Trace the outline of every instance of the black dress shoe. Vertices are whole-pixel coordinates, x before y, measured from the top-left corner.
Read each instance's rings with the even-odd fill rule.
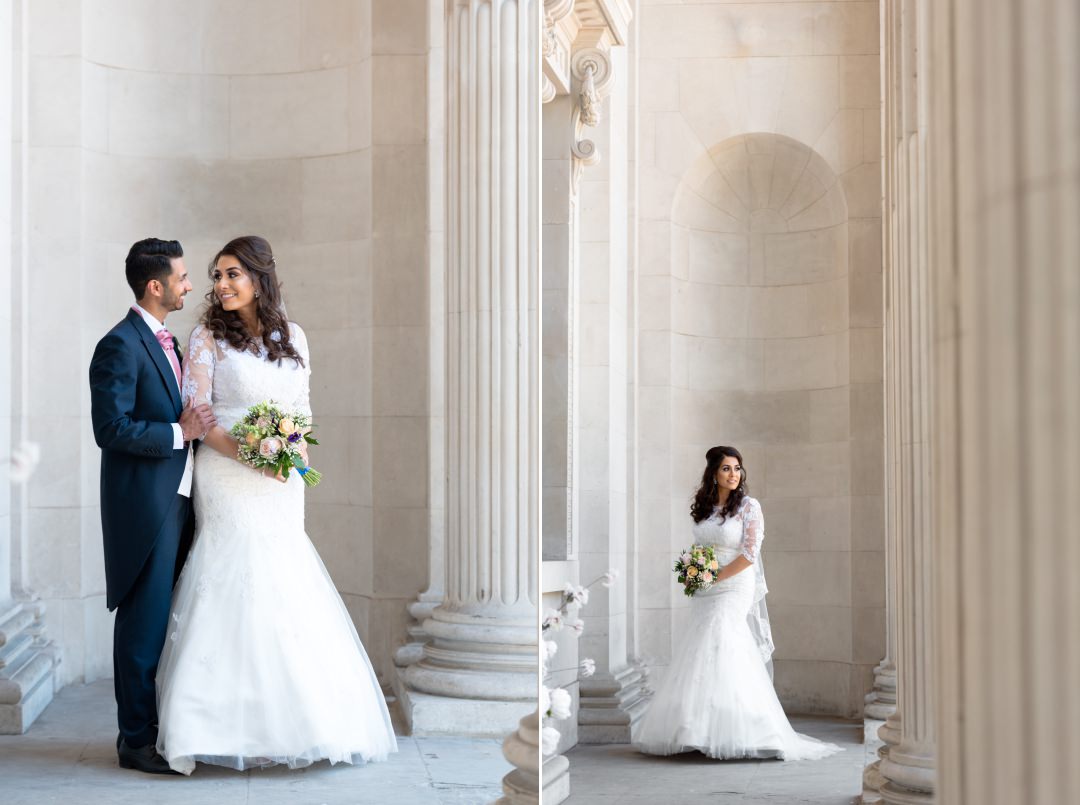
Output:
[[[123,741],[123,737],[121,733],[118,733],[116,740],[116,747],[119,751],[122,741]],[[153,729],[153,737],[149,743],[156,744],[157,738],[157,729],[156,724]]]
[[[159,774],[180,774],[170,768],[168,763],[156,750],[155,746],[151,744],[137,748],[130,747],[125,741],[121,740],[118,749],[119,764],[121,768],[138,770],[146,773]]]

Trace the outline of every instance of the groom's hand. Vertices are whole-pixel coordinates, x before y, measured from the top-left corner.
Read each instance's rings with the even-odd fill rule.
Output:
[[[182,413],[179,421],[185,441],[192,441],[203,438],[209,430],[218,424],[210,406],[206,404],[192,407],[186,407]]]

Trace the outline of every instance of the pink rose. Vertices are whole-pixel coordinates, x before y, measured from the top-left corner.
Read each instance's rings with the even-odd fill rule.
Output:
[[[265,458],[271,458],[277,455],[281,450],[282,445],[279,439],[272,437],[267,437],[260,442],[259,449],[260,455]]]

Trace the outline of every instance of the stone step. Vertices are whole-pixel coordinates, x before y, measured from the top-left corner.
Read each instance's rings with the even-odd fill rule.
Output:
[[[15,636],[22,632],[32,625],[35,619],[35,613],[21,604],[16,604],[13,608],[0,615],[0,647],[2,647]]]
[[[9,677],[13,676],[23,664],[28,661],[29,657],[33,652],[29,651],[34,644],[34,639],[31,635],[24,633],[16,636],[8,641],[0,650],[0,676]]]
[[[54,665],[54,659],[50,653],[38,652],[11,677],[0,677],[0,704],[17,704],[47,676],[52,672]]]

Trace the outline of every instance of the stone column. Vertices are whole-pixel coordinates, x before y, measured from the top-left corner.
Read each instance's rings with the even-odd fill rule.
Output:
[[[575,147],[588,153],[596,167],[579,164],[576,185],[577,245],[580,254],[576,274],[579,333],[586,330],[582,322],[603,323],[602,336],[582,339],[574,368],[580,399],[575,438],[580,444],[575,475],[582,580],[589,582],[611,567],[619,571],[622,581],[609,589],[593,588],[593,600],[581,613],[586,624],[580,652],[596,660],[596,674],[579,679],[578,735],[581,743],[630,743],[632,724],[643,714],[646,703],[644,670],[628,657],[628,497],[630,424],[628,390],[632,356],[628,323],[628,121],[627,51],[613,36],[621,32],[587,28],[580,30],[570,62],[579,104],[572,121],[588,121],[588,141],[582,132],[575,132]],[[589,99],[590,84],[597,96]]]
[[[946,0],[931,4],[930,62],[932,187],[930,251],[935,266],[932,289],[935,512],[938,535],[930,561],[941,606],[936,636],[941,803],[1044,805],[1077,801],[1080,784],[1080,688],[1080,583],[1080,306],[1080,93],[1076,90],[1080,69],[1080,8],[1074,0],[1035,0],[1024,4],[999,0]]]
[[[540,45],[538,0],[447,0],[447,54],[447,474],[446,597],[423,624],[430,638],[419,661],[406,668],[405,710],[416,734],[450,733],[500,737],[516,729],[520,718],[536,707],[537,691],[537,579],[539,454],[537,396],[539,358],[538,299]]]
[[[45,628],[45,606],[30,595],[22,567],[28,526],[26,512],[27,487],[14,485],[10,473],[12,454],[26,437],[28,364],[30,357],[27,336],[28,292],[25,233],[25,157],[27,122],[25,89],[27,72],[24,25],[21,13],[29,5],[0,0],[0,42],[15,44],[14,51],[5,49],[0,60],[0,96],[8,100],[0,109],[0,187],[6,192],[0,193],[0,355],[0,734],[23,734],[53,698],[60,655],[56,646],[47,636]],[[22,130],[13,129],[14,104],[21,104]],[[21,82],[15,82],[14,64],[21,62]]]
[[[887,370],[895,409],[889,429],[894,450],[891,460],[891,517],[895,536],[894,605],[896,629],[897,709],[880,732],[888,746],[880,762],[881,800],[892,805],[932,801],[936,775],[935,748],[934,688],[932,683],[934,595],[928,568],[932,560],[934,531],[929,467],[930,457],[930,329],[926,233],[928,208],[926,156],[926,52],[917,43],[925,40],[927,18],[923,0],[887,0],[883,4],[886,102],[885,119],[886,210],[888,219],[886,252],[889,294],[886,309],[891,322],[887,332],[893,341],[887,353],[893,358]]]
[[[881,760],[900,738],[900,717],[897,711],[897,613],[896,576],[898,559],[899,507],[897,480],[900,466],[901,442],[899,411],[901,405],[899,392],[901,353],[899,317],[896,307],[899,291],[896,189],[897,182],[895,109],[898,99],[897,50],[895,40],[895,3],[885,2],[881,9],[881,93],[883,104],[882,127],[882,181],[883,199],[882,222],[882,251],[884,303],[884,368],[885,428],[884,432],[886,545],[886,655],[875,669],[874,688],[867,696],[864,714],[867,719],[887,720],[878,730],[877,737],[885,743],[877,748],[878,760],[864,769],[864,803],[880,802],[880,788],[887,782],[880,772]]]

